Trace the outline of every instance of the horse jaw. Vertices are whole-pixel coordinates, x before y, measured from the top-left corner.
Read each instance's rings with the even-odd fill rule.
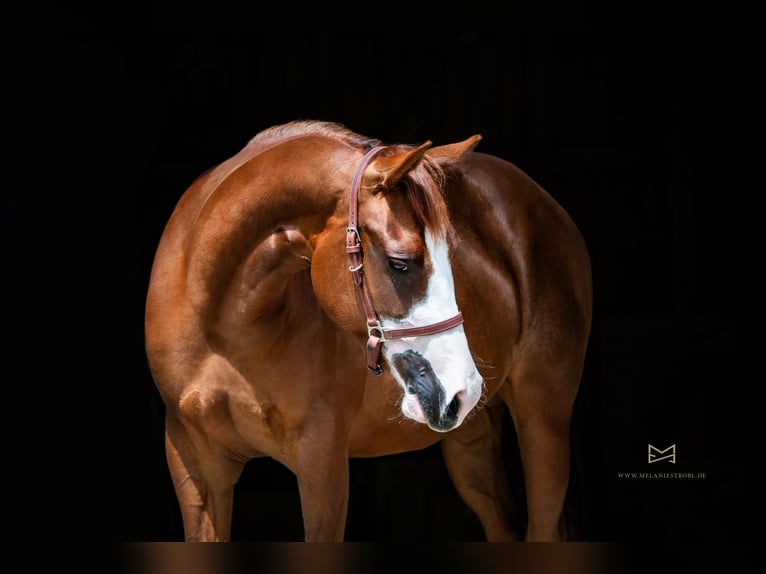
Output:
[[[463,326],[459,325],[449,330],[431,335],[389,340],[384,345],[383,354],[391,368],[393,377],[404,391],[401,407],[403,416],[428,425],[435,431],[446,432],[460,425],[480,400],[483,390],[483,379],[479,373],[473,360]],[[381,321],[384,328],[396,329],[431,324],[455,315],[458,311],[447,243],[444,239],[438,239],[426,232],[426,244],[431,257],[433,270],[424,299],[417,303],[404,318],[398,319],[382,316]]]

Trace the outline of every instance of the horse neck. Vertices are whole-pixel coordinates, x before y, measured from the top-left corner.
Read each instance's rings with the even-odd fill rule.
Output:
[[[222,179],[206,197],[188,230],[188,253],[190,261],[201,275],[226,272],[220,267],[228,262],[238,264],[251,253],[256,246],[272,235],[277,228],[303,230],[305,235],[321,230],[328,216],[334,209],[336,199],[296,187],[285,188],[263,186],[263,178],[259,176],[257,162],[250,160]]]

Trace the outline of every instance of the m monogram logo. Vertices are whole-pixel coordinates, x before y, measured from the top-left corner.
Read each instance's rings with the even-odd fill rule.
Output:
[[[648,446],[648,463],[653,463],[665,460],[668,462],[675,464],[676,460],[676,445],[674,444],[662,450],[650,444]]]

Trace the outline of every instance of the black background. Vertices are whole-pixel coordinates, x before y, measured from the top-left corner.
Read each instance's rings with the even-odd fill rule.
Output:
[[[584,541],[748,541],[762,539],[760,476],[760,367],[759,213],[763,192],[763,53],[756,19],[735,6],[568,3],[510,3],[501,9],[472,4],[433,7],[359,5],[348,8],[246,5],[197,7],[160,1],[116,4],[105,13],[70,7],[45,12],[45,26],[34,10],[9,21],[29,31],[6,45],[12,171],[18,179],[3,192],[3,249],[14,273],[6,284],[10,316],[21,319],[7,351],[22,369],[31,448],[19,449],[43,467],[31,477],[38,500],[54,499],[67,517],[58,536],[71,534],[67,525],[87,508],[96,515],[76,535],[119,542],[182,540],[181,524],[162,453],[162,406],[147,369],[143,349],[143,306],[154,249],[177,199],[198,174],[235,153],[260,129],[295,119],[335,120],[362,134],[392,142],[443,144],[482,134],[479,151],[497,154],[521,167],[557,199],[580,227],[591,252],[595,285],[594,329],[575,417],[576,454],[570,508]],[[382,459],[354,461],[347,538],[356,541],[481,541],[481,528],[455,495],[436,448]],[[237,491],[233,539],[301,540],[302,530],[295,478],[270,460],[250,462]],[[624,479],[617,472],[705,472],[704,479]],[[677,447],[677,465],[646,464],[647,445]],[[23,60],[43,51],[39,66]],[[43,421],[55,421],[55,432],[44,431]],[[45,417],[30,405],[46,402]]]

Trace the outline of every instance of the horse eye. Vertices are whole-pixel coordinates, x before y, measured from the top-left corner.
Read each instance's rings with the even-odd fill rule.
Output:
[[[400,259],[390,258],[388,260],[388,264],[391,269],[401,273],[408,271],[408,265],[406,261]]]

